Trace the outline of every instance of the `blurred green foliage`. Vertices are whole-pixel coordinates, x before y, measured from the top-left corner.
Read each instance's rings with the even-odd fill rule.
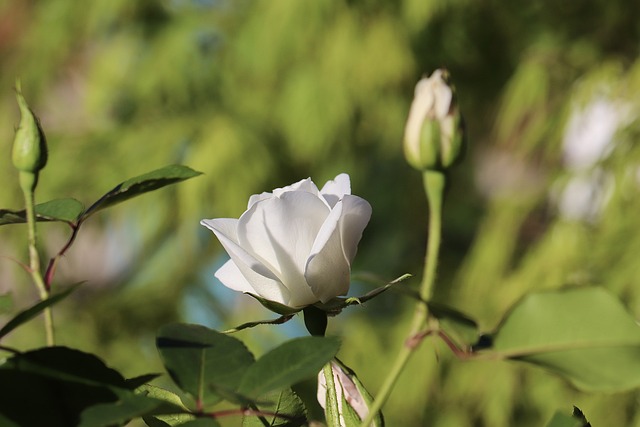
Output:
[[[506,309],[527,292],[573,284],[601,284],[617,294],[636,318],[640,317],[640,182],[639,79],[640,3],[629,0],[571,2],[464,0],[241,1],[219,0],[95,0],[91,2],[2,0],[0,4],[0,145],[0,208],[21,208],[16,176],[9,155],[18,113],[12,88],[15,78],[20,76],[24,95],[40,117],[49,143],[50,161],[41,174],[37,201],[69,196],[88,203],[123,180],[171,163],[183,163],[206,174],[175,188],[159,191],[92,219],[62,263],[55,287],[87,279],[81,291],[55,309],[59,342],[96,353],[130,377],[161,367],[152,340],[159,326],[178,319],[193,319],[196,301],[208,311],[207,325],[220,328],[270,316],[255,301],[218,290],[211,274],[221,255],[221,246],[198,223],[200,219],[240,215],[249,196],[311,176],[318,184],[342,171],[351,174],[353,192],[368,199],[375,210],[359,249],[355,267],[392,279],[405,272],[420,273],[426,238],[426,208],[419,175],[404,163],[401,144],[404,123],[417,79],[438,67],[447,66],[457,87],[471,145],[467,159],[453,171],[444,215],[445,231],[437,298],[472,315],[485,331],[493,329]],[[542,426],[557,411],[579,406],[594,425],[640,425],[637,392],[607,396],[581,393],[543,371],[506,363],[457,361],[444,346],[428,341],[413,358],[384,411],[389,426]],[[345,336],[341,356],[374,394],[404,337],[410,305],[402,295],[393,292],[330,321],[329,332]],[[17,308],[36,298],[26,274],[9,258],[26,259],[25,229],[13,225],[0,230],[0,295],[12,291]],[[588,140],[604,135],[610,145],[592,162],[575,168],[569,146],[571,120],[595,105],[615,114],[587,114],[574,133],[588,151]],[[259,355],[274,345],[289,328],[264,326],[240,334]],[[61,224],[40,225],[44,253],[51,257],[64,241],[67,231]],[[9,336],[8,344],[27,349],[44,344],[39,326],[32,323],[33,333]],[[588,204],[576,207],[576,180],[595,178]]]

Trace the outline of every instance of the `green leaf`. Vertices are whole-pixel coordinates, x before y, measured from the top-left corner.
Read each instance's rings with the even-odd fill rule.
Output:
[[[13,297],[11,293],[7,291],[7,293],[0,295],[0,314],[6,314],[8,313],[12,310],[13,306]]]
[[[330,316],[334,316],[340,313],[345,308],[352,305],[360,305],[376,297],[387,290],[391,287],[411,277],[411,274],[404,274],[396,279],[367,293],[359,297],[337,297],[332,299],[325,303],[318,303],[314,304],[315,307],[326,312]]]
[[[198,418],[187,422],[183,424],[179,424],[179,426],[184,427],[219,427],[219,424],[215,419],[211,418]]]
[[[166,425],[173,426],[178,425],[187,421],[194,419],[193,415],[186,413],[187,409],[178,395],[168,390],[156,386],[145,384],[136,389],[136,393],[153,398],[162,400],[182,409],[184,413],[179,413],[159,416],[155,417],[149,416],[144,416],[143,419],[149,426],[154,427],[152,424],[160,426]]]
[[[170,165],[130,179],[119,184],[93,204],[82,216],[82,220],[99,211],[106,208],[154,190],[189,179],[202,174],[188,167],[180,165]]]
[[[294,308],[284,305],[283,304],[265,299],[255,294],[249,293],[247,292],[246,294],[251,296],[259,302],[266,308],[278,314],[285,316],[292,315],[302,310],[302,308]]]
[[[171,324],[161,328],[157,340],[157,346],[166,369],[179,387],[194,398],[198,407],[206,407],[219,402],[222,398],[216,389],[233,391],[237,388],[246,369],[254,362],[254,358],[243,343],[235,338],[199,325],[181,324]]]
[[[271,391],[287,388],[304,379],[317,375],[321,368],[334,357],[340,347],[340,341],[333,337],[306,337],[292,340],[285,343],[265,354],[247,369],[239,388],[238,392],[249,397],[257,397]]]
[[[184,410],[165,401],[126,391],[118,391],[118,400],[114,402],[98,404],[90,407],[82,412],[79,427],[108,427],[114,425],[122,425],[134,418],[145,416],[179,413],[183,412]]]
[[[172,424],[166,422],[160,419],[155,417],[150,416],[148,417],[144,417],[142,418],[145,423],[148,427],[171,427],[176,425],[180,425],[178,423]]]
[[[80,413],[88,407],[97,404],[116,400],[116,396],[107,386],[96,386],[58,379],[53,376],[43,376],[33,372],[21,370],[22,366],[8,366],[4,364],[0,370],[0,382],[9,392],[3,394],[0,400],[0,414],[21,426],[32,426],[65,427],[78,425]]]
[[[244,415],[242,425],[244,427],[264,427],[266,421],[266,425],[272,427],[288,427],[301,426],[306,423],[305,407],[298,395],[289,388],[275,392],[271,392],[259,397],[258,401],[270,403],[258,404],[258,410],[281,415],[280,417],[275,415],[270,416]]]
[[[428,302],[429,314],[437,319],[441,330],[461,348],[467,350],[478,341],[479,334],[477,323],[465,314],[443,304],[432,302]]]
[[[237,332],[244,329],[251,328],[261,325],[271,324],[273,325],[278,324],[282,324],[287,322],[293,318],[294,314],[286,314],[288,315],[283,315],[275,319],[264,320],[258,321],[248,322],[240,325],[231,329],[225,330],[224,333],[227,334]]]
[[[48,347],[17,354],[8,359],[4,364],[0,365],[0,369],[15,369],[23,372],[27,372],[52,379],[95,386],[108,386],[126,389],[127,386],[125,380],[119,372],[106,366],[102,360],[92,354],[61,346],[56,347]]]
[[[552,418],[547,424],[546,427],[591,427],[591,424],[587,420],[581,410],[574,406],[573,416],[570,416],[561,412],[556,412]]]
[[[582,427],[583,423],[571,416],[560,412],[556,412],[550,421],[546,425],[546,427]]]
[[[16,315],[0,329],[0,339],[1,339],[16,328],[40,314],[45,309],[61,301],[73,292],[79,285],[75,285],[64,291],[37,303],[31,307],[22,311]]]
[[[160,376],[160,374],[150,373],[152,374],[146,374],[131,378],[126,379],[127,388],[131,390],[138,389]]]
[[[76,199],[70,198],[52,200],[35,206],[36,220],[45,222],[48,221],[56,221],[70,223],[75,223],[84,211],[84,205]],[[16,210],[0,209],[0,225],[15,224],[26,223],[26,210]]]
[[[495,334],[491,354],[495,357],[519,360],[540,366],[565,377],[577,387],[584,390],[609,392],[620,391],[640,386],[640,328],[618,299],[602,288],[579,288],[529,295],[517,304],[504,320]]]

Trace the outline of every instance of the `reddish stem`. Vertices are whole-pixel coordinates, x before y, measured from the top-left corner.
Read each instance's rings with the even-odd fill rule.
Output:
[[[64,255],[74,242],[77,236],[81,223],[81,221],[76,224],[74,223],[69,223],[72,230],[72,233],[69,239],[66,243],[56,255],[52,258],[50,260],[47,267],[44,278],[45,286],[47,291],[50,292],[53,279],[58,261]]]

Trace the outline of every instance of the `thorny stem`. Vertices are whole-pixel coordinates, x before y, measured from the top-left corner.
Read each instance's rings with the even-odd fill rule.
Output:
[[[28,232],[28,241],[30,261],[29,268],[29,272],[38,290],[40,299],[45,301],[49,296],[49,290],[43,279],[40,269],[40,260],[37,248],[37,239],[35,210],[34,189],[37,178],[35,174],[21,171],[19,175],[20,186],[23,192],[25,201]],[[51,308],[48,307],[43,310],[47,346],[52,346],[55,344],[53,318]]]
[[[428,320],[428,308],[426,303],[432,295],[436,274],[441,235],[442,202],[446,178],[443,172],[426,170],[423,174],[423,180],[429,206],[429,230],[423,277],[420,289],[420,302],[416,305],[408,337],[398,354],[373,403],[367,416],[362,423],[362,427],[370,427],[373,420],[388,398],[396,382],[411,356],[422,340],[416,340],[415,337],[428,335],[422,333]]]

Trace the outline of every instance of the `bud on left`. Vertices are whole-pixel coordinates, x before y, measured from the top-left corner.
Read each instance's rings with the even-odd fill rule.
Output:
[[[462,118],[456,102],[454,89],[448,82],[448,74],[446,70],[438,69],[430,77],[421,79],[416,85],[414,99],[411,106],[405,129],[404,142],[405,157],[410,165],[419,170],[446,170],[462,158],[465,147],[465,137],[462,124]]]
[[[15,135],[12,153],[13,164],[19,171],[29,173],[36,174],[46,165],[47,159],[47,149],[45,136],[38,120],[31,110],[23,97],[19,83],[16,86],[16,97],[20,109],[21,117],[20,123]]]

